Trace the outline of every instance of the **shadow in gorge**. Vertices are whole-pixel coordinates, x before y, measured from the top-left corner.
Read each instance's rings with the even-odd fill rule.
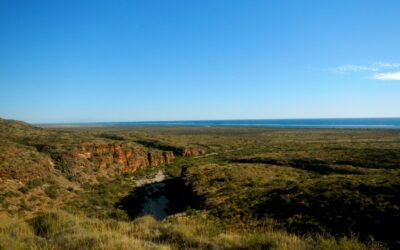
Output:
[[[149,184],[136,188],[128,195],[115,204],[116,207],[120,209],[125,210],[130,218],[133,219],[140,216],[147,215],[152,215],[156,220],[161,220],[170,215],[182,212],[189,208],[197,208],[199,203],[197,198],[185,184],[181,178],[175,178]]]

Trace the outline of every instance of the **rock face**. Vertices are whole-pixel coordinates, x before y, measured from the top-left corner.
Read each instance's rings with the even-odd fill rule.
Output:
[[[204,149],[195,147],[175,147],[175,151],[146,146],[145,147],[132,143],[101,142],[96,141],[77,144],[66,144],[59,146],[39,145],[35,145],[36,149],[41,153],[45,153],[54,163],[54,167],[67,175],[85,180],[94,179],[98,176],[108,176],[117,175],[124,172],[134,172],[141,168],[150,167],[156,167],[162,165],[169,164],[174,160],[175,156],[186,157],[197,156],[206,152]]]
[[[189,147],[191,148],[183,148],[182,151],[181,155],[184,157],[197,156],[205,153],[206,151],[204,149],[200,148]]]
[[[77,151],[72,154],[76,157],[86,159],[90,161],[98,161],[100,168],[104,168],[111,165],[117,165],[122,166],[124,171],[135,171],[140,168],[148,166],[152,166],[153,167],[165,164],[171,163],[174,158],[174,155],[172,151],[155,151],[147,152],[141,149],[135,148],[120,144],[95,144],[93,145],[83,146]]]
[[[163,152],[160,152],[148,153],[149,165],[152,166],[157,166],[171,163],[174,158],[174,155],[172,151],[167,151]]]
[[[184,147],[171,145],[155,140],[138,140],[136,142],[142,145],[160,150],[171,151],[177,155],[184,157],[186,157],[197,156],[205,153],[207,151],[203,148],[197,147],[188,146],[190,147]]]

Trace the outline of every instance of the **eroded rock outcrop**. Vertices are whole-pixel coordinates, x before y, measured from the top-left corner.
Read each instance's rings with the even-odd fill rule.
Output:
[[[181,155],[184,157],[197,156],[205,153],[206,151],[206,150],[202,148],[190,147],[188,148],[183,148],[182,151]]]
[[[191,146],[186,147],[170,145],[156,140],[138,140],[136,142],[147,147],[155,148],[155,149],[171,151],[176,155],[183,156],[181,157],[186,157],[197,156],[206,153],[206,151],[204,148]]]
[[[80,148],[80,149],[73,153],[76,157],[83,158],[92,161],[98,161],[100,168],[104,168],[111,165],[115,164],[119,165],[123,167],[125,171],[135,171],[142,167],[151,166],[153,167],[161,165],[168,164],[174,159],[174,155],[172,151],[155,151],[147,152],[142,149],[138,148],[130,147],[128,145],[116,144],[95,144],[91,145],[87,145]]]

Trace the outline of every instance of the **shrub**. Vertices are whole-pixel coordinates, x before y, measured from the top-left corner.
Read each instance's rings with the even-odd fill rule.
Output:
[[[51,212],[47,213],[43,213],[36,216],[27,221],[32,227],[36,235],[44,237],[48,237],[62,230],[65,230],[75,224],[74,222],[68,214],[61,212]]]
[[[58,187],[55,185],[52,185],[48,186],[45,190],[46,195],[51,198],[54,199],[58,197],[59,193]]]
[[[109,213],[109,217],[117,220],[125,220],[125,221],[129,219],[127,212],[123,210],[120,209],[117,209],[113,210],[113,211]]]
[[[18,190],[23,193],[25,194],[30,190],[25,186],[22,187],[18,189]]]
[[[41,186],[47,182],[44,179],[40,178],[38,179],[36,179],[28,181],[25,186],[24,186],[20,188],[19,187],[19,191],[25,194],[26,193],[30,191],[30,190],[35,188]]]

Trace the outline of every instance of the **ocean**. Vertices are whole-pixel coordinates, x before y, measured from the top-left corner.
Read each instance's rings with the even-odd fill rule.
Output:
[[[63,125],[97,126],[198,126],[209,127],[213,126],[240,127],[259,127],[282,128],[359,128],[382,129],[400,129],[400,118],[330,118],[326,119],[266,119],[244,120],[204,120],[182,121],[152,121],[130,122],[106,122],[84,123],[62,124]]]

